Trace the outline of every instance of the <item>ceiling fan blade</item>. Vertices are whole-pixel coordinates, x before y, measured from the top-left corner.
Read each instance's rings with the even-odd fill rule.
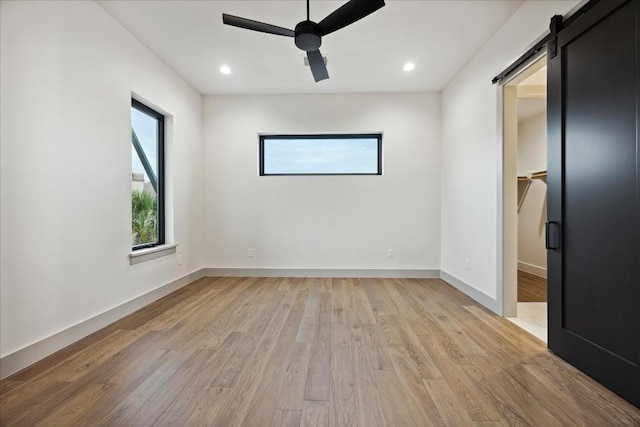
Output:
[[[223,23],[225,24],[255,31],[284,36],[294,37],[296,33],[292,30],[257,21],[252,20],[223,13]]]
[[[308,60],[315,82],[318,82],[329,78],[328,72],[322,55],[319,50],[307,52],[307,56]]]
[[[324,36],[349,25],[363,18],[384,6],[385,6],[384,0],[351,0],[324,18],[318,25],[318,30],[321,36]]]

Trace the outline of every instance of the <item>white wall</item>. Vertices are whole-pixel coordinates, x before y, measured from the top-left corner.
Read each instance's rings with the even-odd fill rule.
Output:
[[[535,178],[531,183],[518,213],[518,258],[519,268],[534,274],[545,274],[547,263],[545,245],[546,197],[547,191],[546,182]],[[547,138],[546,129],[546,112],[518,123],[518,176],[526,176],[533,172],[547,170],[546,142]]]
[[[0,319],[1,353],[3,357],[202,268],[202,223],[201,97],[94,2],[4,1],[0,5],[1,111],[1,248]],[[169,234],[174,236],[185,261],[178,267],[176,254],[130,267],[129,256],[131,241],[131,154],[130,101],[132,91],[171,114],[168,138],[168,164]]]
[[[536,40],[547,31],[550,19],[555,14],[564,14],[580,2],[573,1],[527,1],[520,8],[446,87],[442,94],[442,244],[441,267],[444,272],[458,279],[469,287],[495,301],[493,309],[501,313],[501,298],[498,294],[498,233],[498,190],[499,172],[498,155],[500,148],[498,129],[498,88],[491,84],[491,79],[525,51]],[[468,258],[469,270],[465,267]]]
[[[440,134],[439,95],[433,94],[393,95],[363,95],[214,96],[205,98],[204,107],[206,241],[205,266],[229,268],[386,269],[440,269]],[[383,130],[384,176],[326,176],[258,177],[258,133],[370,132]],[[395,249],[395,259],[386,258],[389,248]],[[246,257],[248,248],[255,249],[255,258]]]

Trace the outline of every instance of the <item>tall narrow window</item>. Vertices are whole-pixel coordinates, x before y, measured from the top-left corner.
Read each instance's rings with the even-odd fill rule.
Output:
[[[379,132],[375,134],[331,134],[309,135],[261,135],[259,140],[260,146],[260,175],[382,175],[382,136]]]
[[[164,244],[164,116],[156,111],[136,100],[132,100],[131,111],[132,137],[132,191],[131,195],[132,217],[132,246],[134,250],[156,246]]]

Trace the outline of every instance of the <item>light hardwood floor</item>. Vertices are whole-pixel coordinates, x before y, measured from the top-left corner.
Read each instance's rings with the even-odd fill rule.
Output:
[[[640,411],[548,352],[541,342],[504,319],[494,315],[440,280],[368,279],[205,278],[190,285],[1,382],[0,425],[5,426],[237,426],[425,426],[436,425],[469,426],[533,425],[546,426],[640,426]]]
[[[519,270],[518,271],[518,302],[547,302],[547,280],[544,278]]]

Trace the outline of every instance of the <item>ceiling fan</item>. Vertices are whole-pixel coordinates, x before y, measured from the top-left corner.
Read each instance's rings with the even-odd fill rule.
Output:
[[[384,0],[351,0],[333,12],[317,24],[309,19],[309,0],[307,0],[307,19],[297,24],[293,30],[223,13],[223,23],[229,25],[251,30],[272,34],[290,37],[294,37],[295,45],[306,53],[313,76],[316,82],[330,78],[322,55],[319,50],[322,37],[347,26],[367,16],[385,5]]]

